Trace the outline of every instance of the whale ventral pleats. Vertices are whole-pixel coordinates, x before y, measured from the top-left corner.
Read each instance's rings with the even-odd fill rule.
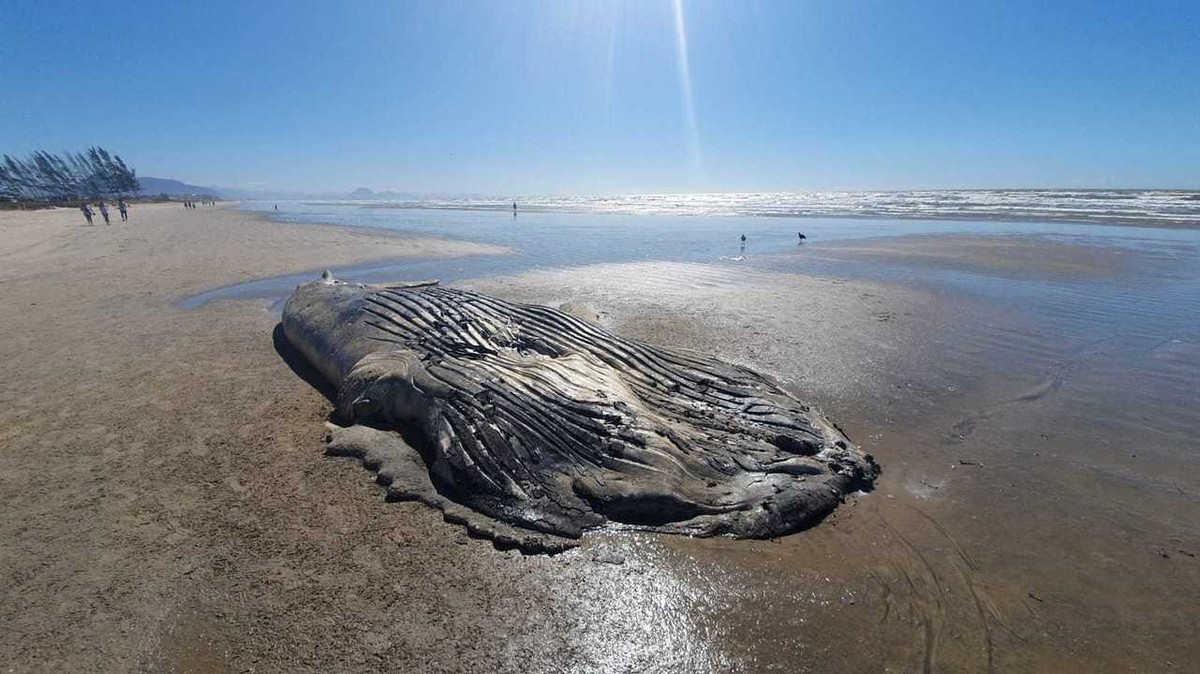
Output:
[[[284,308],[283,327],[288,339],[338,389],[337,421],[350,429],[334,428],[330,452],[358,457],[379,473],[392,498],[425,502],[482,536],[536,553],[567,548],[587,530],[613,526],[701,536],[772,538],[812,525],[835,508],[848,493],[869,487],[880,471],[876,463],[827,420],[764,375],[698,353],[652,345],[614,335],[596,323],[549,307],[517,304],[428,282],[375,286],[334,282],[331,274],[297,288]]]

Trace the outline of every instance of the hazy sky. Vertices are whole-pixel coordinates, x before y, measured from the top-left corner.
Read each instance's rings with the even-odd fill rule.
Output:
[[[1131,186],[1200,187],[1200,2],[996,1],[767,2],[666,0],[507,2],[61,2],[4,0],[0,13],[0,152],[76,149],[98,143],[123,155],[140,173],[211,185],[284,189],[384,189],[521,194],[939,187]]]

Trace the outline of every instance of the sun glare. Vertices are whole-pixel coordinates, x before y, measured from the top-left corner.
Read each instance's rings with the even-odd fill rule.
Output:
[[[682,0],[674,0],[673,4],[677,59],[685,130],[687,137],[689,158],[695,179],[703,179],[703,162],[696,119],[692,84],[690,70],[685,18]]]

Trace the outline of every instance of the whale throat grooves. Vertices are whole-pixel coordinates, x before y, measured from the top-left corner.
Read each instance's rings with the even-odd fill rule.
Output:
[[[555,551],[573,545],[585,531],[610,526],[701,536],[772,538],[811,526],[833,510],[849,492],[869,489],[880,468],[829,421],[766,376],[703,354],[622,338],[593,323],[552,308],[513,303],[431,282],[373,286],[341,282],[328,275],[298,287],[285,305],[282,322],[287,339],[337,391],[337,408],[328,451],[357,457],[378,473],[391,499],[423,501],[482,536],[530,551]]]

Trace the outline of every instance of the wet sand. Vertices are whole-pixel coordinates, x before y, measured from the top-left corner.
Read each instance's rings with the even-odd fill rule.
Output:
[[[1120,277],[1135,262],[1127,251],[1108,246],[1080,244],[1069,245],[1021,236],[978,237],[958,235],[937,236],[914,236],[831,245],[832,249],[839,255],[879,261],[902,261],[919,266],[963,270],[1002,275],[1012,278],[1044,277],[1082,280]]]
[[[366,470],[320,452],[328,401],[291,368],[310,375],[277,339],[268,301],[218,301],[191,312],[176,306],[179,297],[229,283],[385,257],[496,252],[469,244],[264,221],[236,211],[135,208],[128,225],[82,229],[71,212],[0,214],[0,352],[7,376],[0,392],[0,622],[0,663],[17,671],[107,670],[236,671],[401,670],[442,671],[1185,671],[1199,655],[1194,626],[1200,622],[1200,506],[1196,499],[1196,414],[1188,404],[1200,353],[1185,323],[1136,321],[1147,300],[1129,301],[1129,322],[1108,323],[1075,297],[1109,262],[1088,252],[1054,251],[1049,274],[1065,284],[1040,310],[938,285],[814,277],[740,264],[635,263],[530,273],[463,284],[513,300],[588,304],[606,325],[628,336],[708,351],[774,374],[818,406],[884,465],[876,491],[853,498],[816,529],[775,541],[701,540],[627,533],[591,536],[580,549],[549,558],[498,551],[418,505],[385,503]],[[808,249],[828,259],[931,268],[942,265],[893,241],[881,252]],[[947,256],[978,273],[1007,277],[1014,250],[963,240],[970,253]],[[1107,283],[1143,283],[1155,257],[1121,254],[1127,265],[1099,277]],[[1127,355],[1162,335],[1174,334],[1140,360]]]

